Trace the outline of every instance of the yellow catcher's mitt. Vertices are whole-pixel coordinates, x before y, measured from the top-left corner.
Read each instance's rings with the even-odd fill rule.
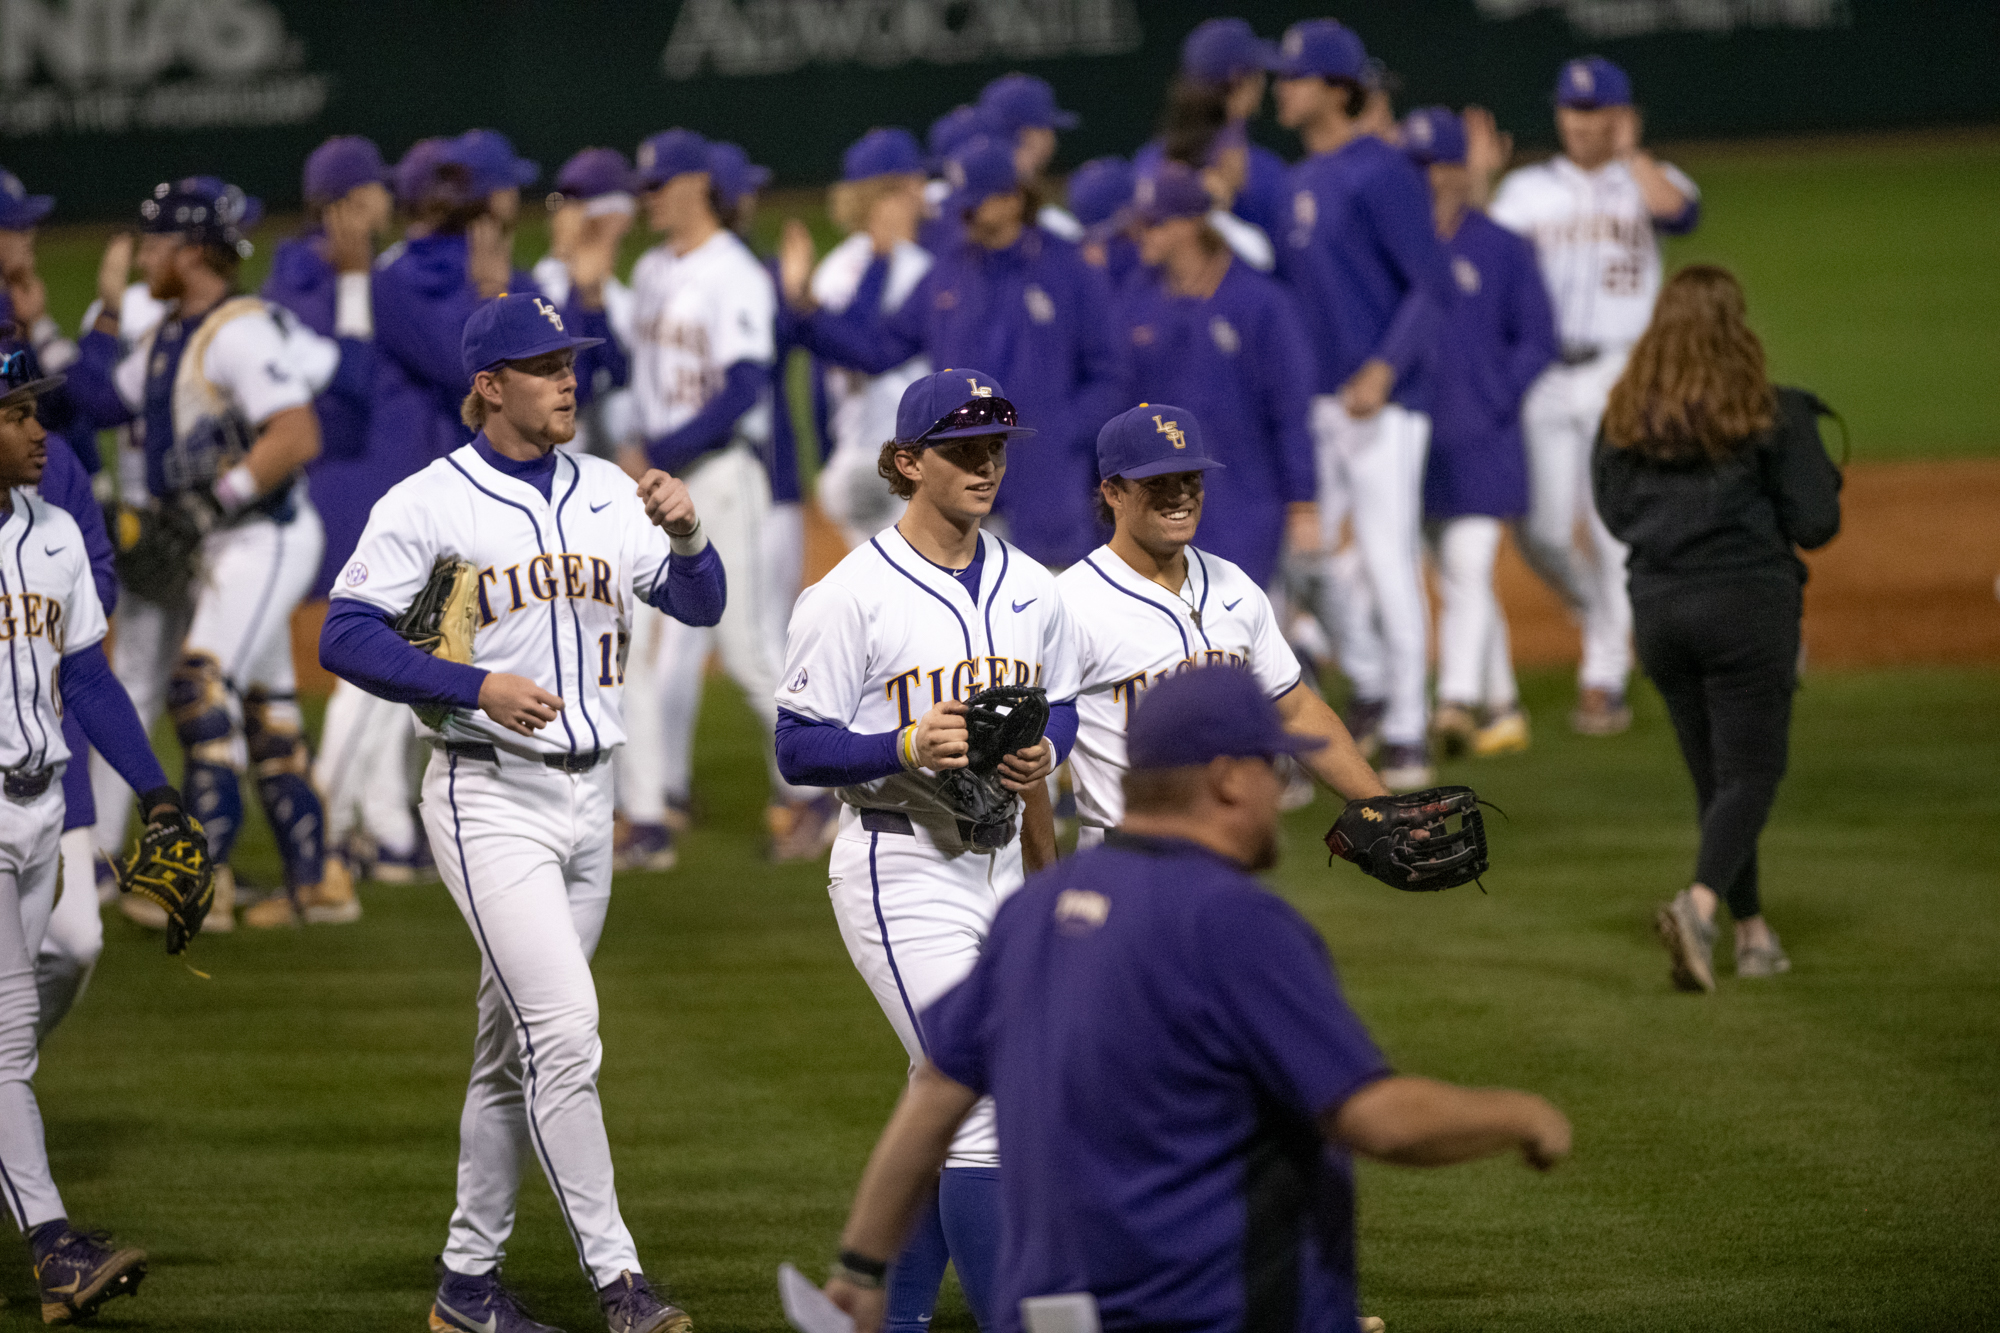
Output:
[[[392,623],[396,632],[420,650],[447,661],[469,665],[473,658],[474,639],[479,624],[478,577],[471,563],[442,556],[434,565],[430,579],[407,610]],[[441,706],[426,705],[415,708],[419,719],[434,730],[441,728],[452,710]]]
[[[201,928],[214,897],[214,868],[205,831],[197,820],[179,809],[166,809],[151,818],[133,850],[116,871],[120,890],[137,894],[160,906],[167,915],[166,942],[169,955],[182,953]]]

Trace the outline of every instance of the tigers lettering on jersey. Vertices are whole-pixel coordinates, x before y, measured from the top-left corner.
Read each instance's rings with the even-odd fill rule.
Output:
[[[1207,649],[1197,656],[1188,657],[1168,668],[1151,671],[1140,671],[1124,679],[1112,682],[1111,689],[1113,702],[1124,706],[1124,721],[1128,729],[1137,705],[1145,690],[1173,676],[1202,667],[1222,665],[1245,668],[1250,664],[1248,654],[1221,649]]]
[[[613,589],[613,568],[607,560],[597,556],[566,552],[537,554],[528,560],[501,568],[490,565],[480,571],[478,590],[482,628],[495,624],[504,615],[527,608],[532,603],[546,604],[561,598],[574,601],[586,599],[614,607],[618,604]]]
[[[918,707],[927,680],[930,704],[940,703],[947,697],[963,702],[984,688],[1008,685],[1042,685],[1043,665],[1001,655],[961,660],[949,668],[927,669],[915,666],[892,677],[884,688],[885,695],[896,704],[903,726],[909,725],[923,709]]]
[[[17,635],[27,638],[46,638],[60,655],[64,648],[64,607],[55,597],[29,592],[18,596],[0,595],[0,641],[16,639]],[[16,616],[17,600],[20,615]]]

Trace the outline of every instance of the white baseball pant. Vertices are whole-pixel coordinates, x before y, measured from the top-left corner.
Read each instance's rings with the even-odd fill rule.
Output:
[[[960,841],[955,820],[945,817],[918,819],[876,811],[866,822],[898,827],[898,831],[869,830],[860,811],[843,804],[829,866],[829,894],[839,928],[852,960],[908,1052],[912,1075],[925,1052],[920,1020],[924,1009],[968,974],[978,957],[1000,903],[1022,885],[1024,876],[1018,839],[996,852],[976,852]],[[997,1167],[999,1163],[992,1103],[983,1097],[955,1133],[945,1167]]]
[[[1578,686],[1624,693],[1633,660],[1630,639],[1632,616],[1626,582],[1626,547],[1610,534],[1596,510],[1590,476],[1591,454],[1610,390],[1624,370],[1630,349],[1608,349],[1588,364],[1573,367],[1557,365],[1545,372],[1530,389],[1522,407],[1530,481],[1530,511],[1519,528],[1524,556],[1540,576],[1576,610],[1582,620],[1583,637]],[[1587,530],[1588,555],[1578,550],[1576,529],[1580,520]]]
[[[93,836],[90,828],[76,828],[60,834],[60,888],[36,956],[36,977],[39,1002],[36,1036],[38,1044],[62,1021],[87,986],[103,948],[104,937],[93,857]]]
[[[1439,644],[1437,698],[1442,702],[1471,706],[1482,704],[1502,712],[1519,702],[1507,624],[1494,589],[1493,573],[1503,531],[1503,520],[1485,515],[1466,515],[1445,520],[1434,527],[1433,538],[1442,601],[1438,625]]]
[[[414,713],[406,706],[376,696],[341,679],[327,702],[320,745],[313,765],[313,778],[323,797],[326,821],[326,845],[330,851],[344,848],[357,832],[365,835],[378,850],[405,857],[415,851],[418,832],[411,810],[410,787],[411,748],[416,742]]]
[[[482,960],[473,1066],[461,1120],[456,1204],[442,1257],[452,1271],[476,1275],[497,1267],[512,1229],[524,1153],[539,1159],[588,1276],[598,1288],[642,1267],[617,1204],[610,1151],[597,1085],[602,1052],[590,959],[600,938],[610,895],[613,803],[610,765],[571,775],[501,750],[496,763],[439,750],[425,769],[421,810],[445,885],[472,930]]]
[[[40,1114],[31,1084],[38,1067],[38,1001],[36,960],[57,895],[59,847],[65,808],[59,772],[44,793],[27,801],[0,796],[0,1196],[20,1231],[67,1216],[50,1172]]]
[[[1386,745],[1423,744],[1427,733],[1428,609],[1421,572],[1421,486],[1429,439],[1429,418],[1392,403],[1367,420],[1351,417],[1335,395],[1319,395],[1313,401],[1312,417],[1321,493],[1335,499],[1321,508],[1329,550],[1337,543],[1341,510],[1351,526],[1382,646],[1381,693],[1374,694],[1357,683],[1357,690],[1387,702],[1380,735]],[[1343,640],[1343,666],[1348,665],[1348,640],[1362,637],[1350,610],[1336,623]],[[1367,650],[1356,644],[1365,665]]]

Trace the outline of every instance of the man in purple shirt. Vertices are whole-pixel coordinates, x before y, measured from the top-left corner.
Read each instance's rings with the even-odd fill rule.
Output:
[[[1284,35],[1277,87],[1279,121],[1299,133],[1309,155],[1293,167],[1291,215],[1278,244],[1280,272],[1295,288],[1319,359],[1313,426],[1320,466],[1322,518],[1332,547],[1344,520],[1350,522],[1380,634],[1380,654],[1360,652],[1351,629],[1342,655],[1356,694],[1349,725],[1359,741],[1379,737],[1384,782],[1396,791],[1421,787],[1431,781],[1426,738],[1427,613],[1419,564],[1420,491],[1429,427],[1420,371],[1451,293],[1449,267],[1434,231],[1426,183],[1400,152],[1364,130],[1366,53],[1357,35],[1331,19],[1295,23]],[[1325,607],[1321,618],[1337,621],[1333,607]]]
[[[1002,1177],[1003,1237],[991,1320],[1004,1333],[1021,1328],[1023,1300],[1057,1296],[1094,1310],[1101,1328],[1354,1330],[1358,1325],[1351,1153],[1405,1165],[1443,1165],[1515,1150],[1543,1170],[1568,1154],[1570,1126],[1543,1098],[1510,1090],[1466,1088],[1394,1073],[1342,996],[1322,941],[1301,915],[1252,877],[1278,860],[1280,779],[1271,760],[1320,744],[1285,732],[1275,706],[1248,673],[1223,665],[1175,676],[1147,691],[1130,727],[1125,823],[1101,845],[1035,877],[1003,904],[975,969],[922,1014],[928,1053],[864,1172],[827,1294],[870,1333],[882,1318],[881,1275],[941,1160],[952,1129],[983,1093],[991,1093],[1008,1170]]]

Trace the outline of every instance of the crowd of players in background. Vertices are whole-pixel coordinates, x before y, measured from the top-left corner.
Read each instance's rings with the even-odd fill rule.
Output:
[[[617,756],[622,867],[667,869],[691,811],[694,721],[712,649],[770,727],[787,615],[802,580],[805,490],[786,369],[796,348],[808,353],[819,506],[853,545],[893,523],[901,507],[876,465],[904,388],[936,367],[975,365],[1001,378],[1039,435],[1009,470],[997,511],[1015,545],[1058,569],[1104,540],[1092,503],[1098,429],[1136,401],[1174,402],[1197,415],[1227,468],[1212,475],[1198,542],[1271,588],[1304,659],[1347,678],[1349,728],[1395,789],[1427,786],[1436,754],[1503,755],[1530,743],[1492,573],[1504,530],[1582,621],[1585,645],[1572,726],[1594,736],[1624,729],[1630,653],[1623,553],[1591,507],[1587,460],[1606,398],[1647,320],[1661,277],[1656,233],[1691,229],[1699,211],[1693,183],[1644,151],[1625,73],[1597,56],[1563,65],[1553,99],[1561,154],[1505,175],[1511,142],[1479,108],[1392,110],[1396,79],[1338,22],[1307,20],[1273,43],[1222,17],[1189,33],[1155,140],[1051,180],[1060,134],[1078,123],[1039,77],[1010,73],[928,129],[872,128],[848,148],[828,205],[845,238],[821,257],[803,224],[787,222],[777,254],[760,260],[745,240],[768,173],[736,145],[671,128],[622,153],[587,147],[554,175],[548,252],[528,272],[513,268],[514,231],[541,173],[493,129],[418,141],[391,167],[365,138],[332,138],[305,162],[306,229],[277,248],[255,320],[230,333],[189,312],[228,309],[258,203],[214,176],[159,186],[139,230],[195,239],[193,259],[122,236],[108,248],[94,303],[74,341],[48,314],[32,238],[54,203],[0,172],[0,259],[9,343],[72,382],[41,401],[53,451],[99,472],[98,432],[116,427],[121,442],[95,492],[126,537],[197,484],[208,515],[252,519],[186,588],[125,563],[112,664],[148,725],[169,709],[186,755],[188,796],[225,860],[243,816],[236,774],[250,770],[286,860],[284,889],[242,909],[251,926],[355,920],[354,874],[395,882],[424,876],[430,854],[413,813],[411,713],[342,682],[311,769],[292,686],[287,627],[294,606],[335,586],[377,498],[466,439],[461,333],[473,309],[503,292],[535,292],[606,346],[579,365],[580,449],[684,477],[731,578],[723,623],[695,630],[649,610],[606,669],[644,683],[626,694],[632,740]],[[66,898],[95,905],[88,866],[121,846],[130,796],[97,756],[71,768]],[[788,785],[772,763],[767,820],[774,859],[812,858],[829,845],[835,806],[827,792]],[[61,1016],[102,946],[95,914],[72,911],[43,948]],[[1275,80],[1276,118],[1301,144],[1293,164],[1248,136]],[[282,416],[310,402],[319,443],[267,444]],[[621,242],[638,222],[658,237],[625,283],[614,272]],[[190,462],[182,417],[236,423]],[[1433,687],[1425,557],[1442,593]],[[224,884],[207,929],[232,928],[236,894]],[[79,513],[106,569],[112,544]],[[522,574],[492,593],[523,599]]]

